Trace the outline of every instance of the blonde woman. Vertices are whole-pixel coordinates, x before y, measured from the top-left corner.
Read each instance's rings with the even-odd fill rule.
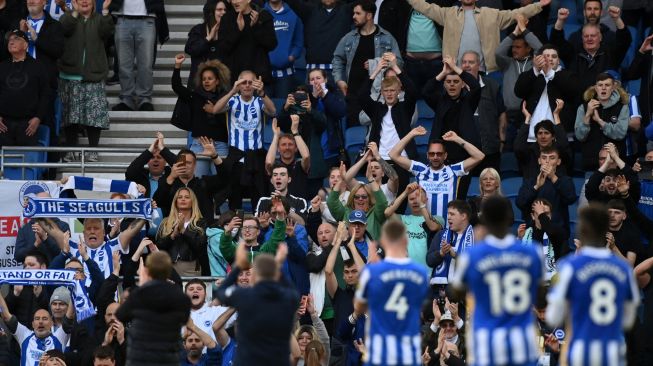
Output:
[[[182,187],[175,193],[171,207],[170,215],[161,222],[157,236],[157,246],[162,250],[167,251],[172,259],[174,268],[180,276],[191,276],[210,275],[210,268],[208,263],[207,240],[205,233],[206,224],[201,214],[196,196],[190,188]]]
[[[468,202],[472,210],[472,214],[470,218],[470,222],[473,226],[477,224],[480,217],[481,208],[484,201],[488,198],[494,195],[504,196],[501,190],[501,178],[498,172],[493,168],[485,168],[479,175],[479,186],[480,195],[468,199]],[[514,215],[511,211],[512,216],[514,217]]]
[[[306,310],[312,318],[313,325],[303,325],[297,328],[294,334],[295,339],[297,343],[299,354],[292,361],[295,366],[325,366],[330,357],[329,345],[330,339],[325,326],[315,308],[313,297],[309,294],[306,304]]]
[[[625,138],[628,128],[630,116],[628,105],[630,99],[628,95],[619,85],[612,75],[608,73],[602,73],[597,76],[597,80],[595,85],[587,89],[583,95],[583,104],[578,107],[575,124],[575,136],[581,142],[582,164],[583,171],[592,171],[598,169],[598,152],[608,143],[614,143],[618,150],[620,156],[626,156],[625,143]]]

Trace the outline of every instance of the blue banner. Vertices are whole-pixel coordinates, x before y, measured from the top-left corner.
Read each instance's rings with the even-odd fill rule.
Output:
[[[98,199],[76,199],[54,198],[40,198],[26,197],[26,204],[22,215],[27,218],[51,218],[56,217],[61,218],[65,217],[80,218],[140,218],[148,220],[152,219],[152,207],[150,199],[102,200]]]

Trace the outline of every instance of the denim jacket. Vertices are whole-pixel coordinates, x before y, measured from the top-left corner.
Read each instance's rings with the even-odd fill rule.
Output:
[[[332,61],[333,69],[333,75],[336,82],[341,80],[347,82],[349,73],[351,68],[351,63],[354,57],[360,38],[360,34],[358,29],[354,29],[345,35],[338,44],[334,52],[334,56]],[[403,60],[396,40],[389,32],[376,24],[378,31],[374,38],[375,58],[381,57],[384,52],[391,52],[395,54],[397,58],[397,65],[403,67]]]

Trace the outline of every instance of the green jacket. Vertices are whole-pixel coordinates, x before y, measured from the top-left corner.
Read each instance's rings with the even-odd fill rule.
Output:
[[[59,60],[58,65],[61,72],[72,75],[82,75],[83,81],[92,82],[99,82],[104,80],[108,73],[108,65],[105,50],[105,40],[109,39],[114,33],[114,24],[111,15],[103,16],[94,12],[87,20],[79,14],[76,18],[72,16],[72,12],[66,12],[60,19],[64,34],[65,40],[63,54]]]
[[[381,190],[371,192],[375,198],[375,204],[366,212],[367,220],[367,231],[371,236],[373,240],[379,240],[381,228],[386,219],[384,211],[388,206],[387,199]],[[327,198],[327,206],[335,220],[340,221],[348,220],[347,219],[352,209],[343,205],[339,200],[339,192],[332,190]]]
[[[276,254],[277,248],[279,243],[284,241],[286,237],[286,222],[283,220],[275,220],[274,228],[270,237],[266,242],[261,245],[250,247],[250,261],[253,261],[254,257],[261,253],[269,253],[273,255]],[[235,257],[235,253],[238,245],[238,238],[232,238],[231,233],[226,232],[221,236],[219,246],[220,246],[220,250],[225,260],[230,263],[233,263]]]

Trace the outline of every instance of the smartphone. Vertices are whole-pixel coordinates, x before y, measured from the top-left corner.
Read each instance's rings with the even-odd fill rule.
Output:
[[[638,161],[641,167],[641,169],[639,173],[638,174],[640,180],[653,180],[653,161],[646,161],[644,158],[640,158]]]
[[[236,216],[237,217],[242,220],[244,219],[244,211],[241,209],[237,209],[235,214]]]
[[[295,100],[296,104],[302,104],[300,103],[308,99],[308,97],[306,93],[302,92],[295,92],[293,95],[293,96]]]
[[[186,159],[184,154],[182,154],[178,156],[177,159],[176,163],[184,163],[181,165],[186,165]]]

